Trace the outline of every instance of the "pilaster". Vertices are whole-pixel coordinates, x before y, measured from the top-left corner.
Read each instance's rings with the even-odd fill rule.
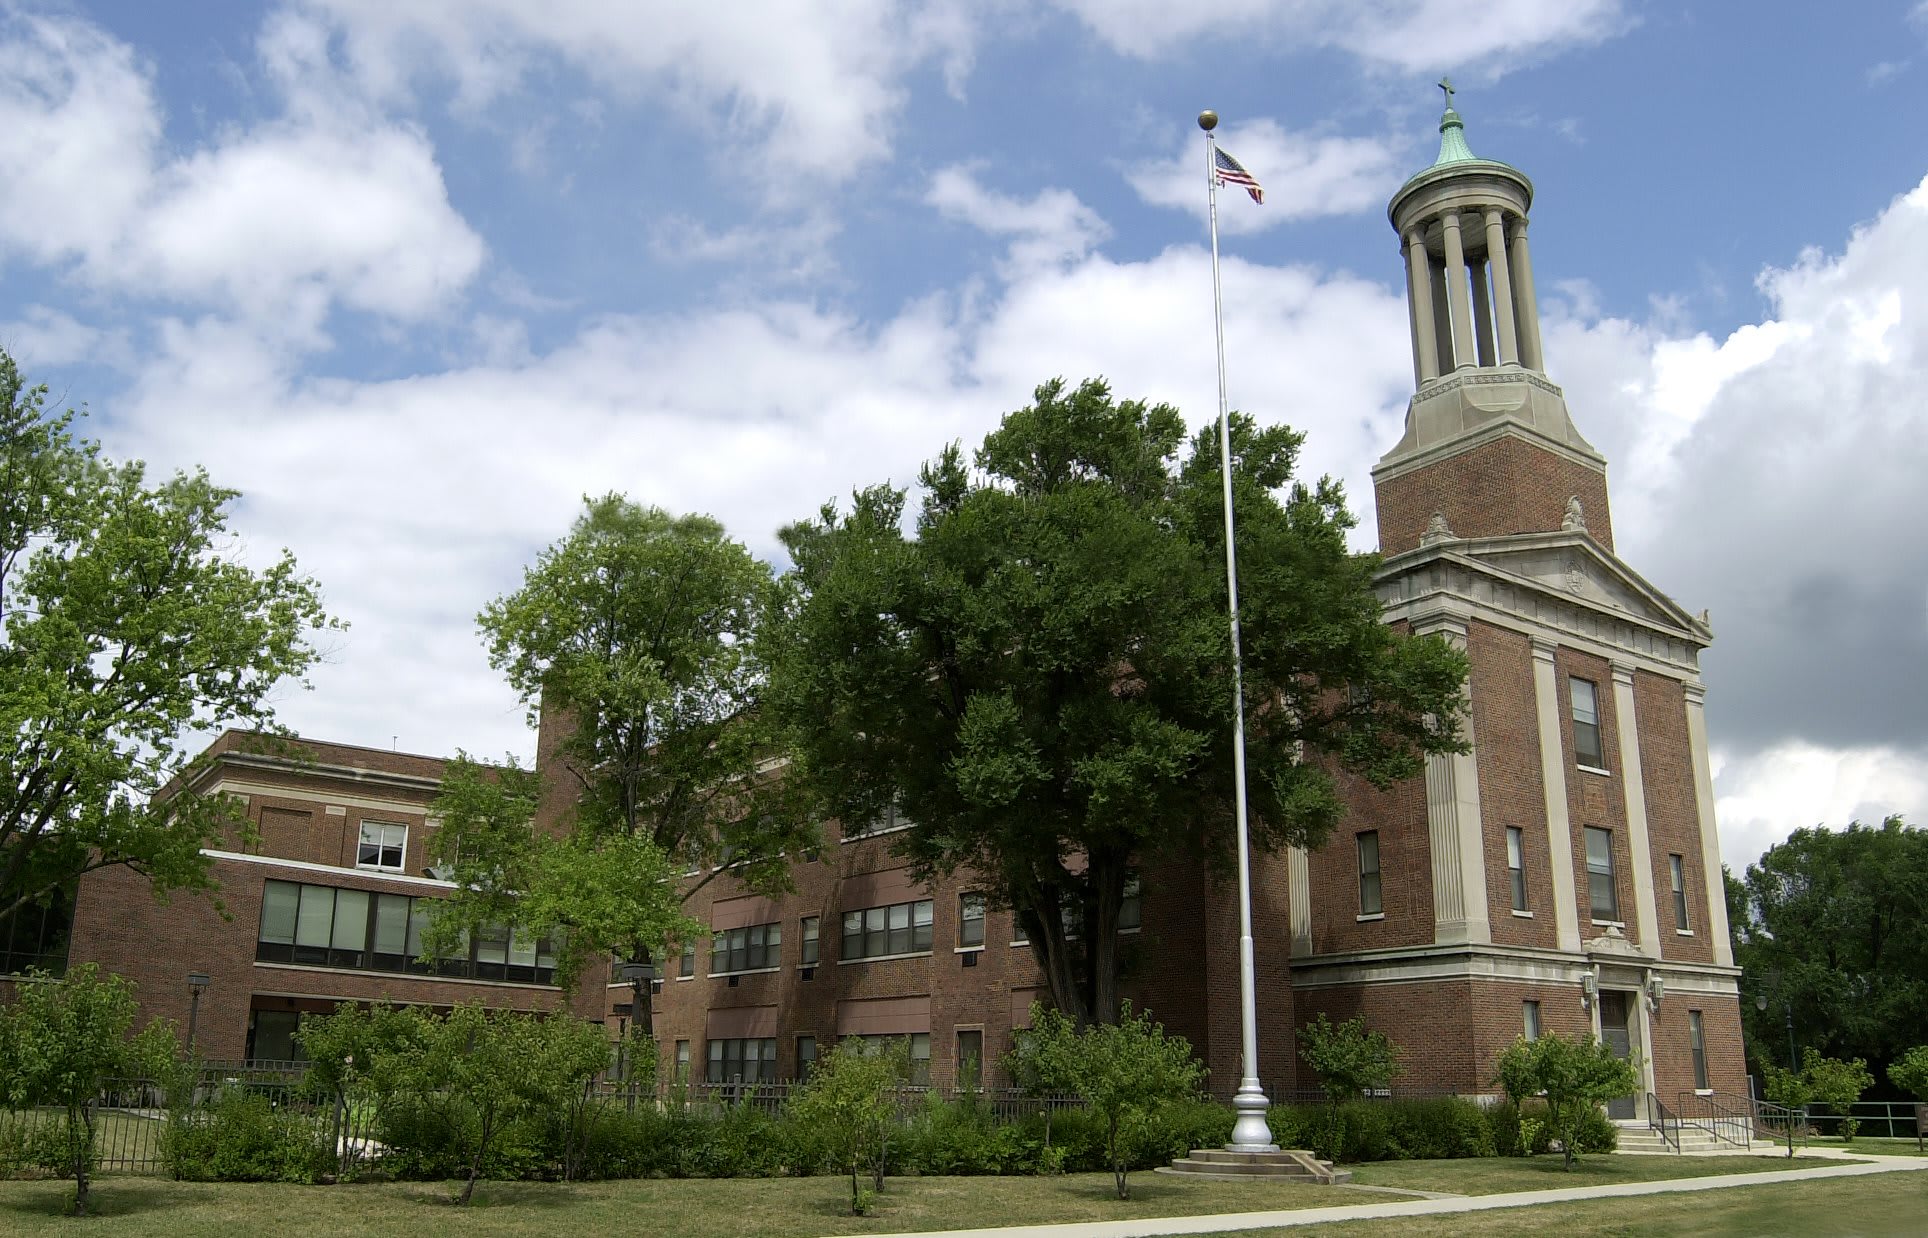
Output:
[[[1733,965],[1733,957],[1724,880],[1714,806],[1704,712],[1705,687],[1697,681],[1689,681],[1683,684],[1690,753],[1694,777],[1698,828],[1702,852],[1702,867],[1706,886],[1707,918],[1714,962],[1723,966]]]
[[[1610,662],[1613,683],[1630,857],[1633,868],[1636,930],[1640,951],[1658,959],[1662,953],[1656,925],[1657,917],[1654,893],[1654,878],[1641,759],[1632,667],[1621,661]]]
[[[1476,752],[1477,737],[1472,732],[1469,712],[1466,725],[1468,749],[1465,753],[1431,754],[1426,760],[1425,779],[1437,943],[1491,942]],[[1443,616],[1414,629],[1419,634],[1440,633],[1462,650],[1467,642],[1464,622]]]
[[[1308,853],[1302,848],[1294,846],[1287,849],[1288,901],[1291,934],[1290,953],[1293,959],[1309,957],[1313,953],[1312,916]]]
[[[1554,657],[1556,645],[1536,637],[1532,641],[1536,711],[1549,850],[1554,918],[1559,950],[1579,952],[1582,939],[1579,920],[1567,788],[1567,771],[1558,702]]]

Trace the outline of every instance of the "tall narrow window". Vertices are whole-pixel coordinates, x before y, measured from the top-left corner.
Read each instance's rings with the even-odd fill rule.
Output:
[[[1519,827],[1508,827],[1506,832],[1507,844],[1507,857],[1512,911],[1523,912],[1528,910],[1524,864],[1523,829]]]
[[[675,1073],[674,1082],[680,1085],[689,1083],[690,1057],[690,1041],[686,1039],[680,1039],[675,1042]]]
[[[1142,889],[1140,879],[1135,876],[1128,879],[1124,887],[1118,918],[1118,927],[1120,931],[1138,930],[1142,924]]]
[[[1695,1085],[1696,1090],[1705,1091],[1710,1088],[1705,1048],[1702,1012],[1690,1009],[1689,1014],[1691,1048]]]
[[[407,829],[405,825],[378,822],[364,821],[360,826],[357,854],[357,866],[399,872],[403,867]]]
[[[1570,682],[1572,703],[1574,747],[1578,764],[1595,768],[1604,768],[1605,762],[1600,733],[1596,685],[1586,679],[1572,678]]]
[[[1537,1040],[1541,1034],[1541,1012],[1539,1000],[1528,1000],[1523,1002],[1523,1037],[1529,1041]]]
[[[1591,918],[1598,921],[1619,921],[1612,835],[1609,830],[1588,826],[1584,831]]]
[[[956,1034],[957,1071],[956,1084],[960,1087],[973,1089],[982,1085],[983,1030],[958,1030]]]
[[[812,1034],[803,1034],[796,1037],[797,1067],[797,1076],[799,1080],[807,1080],[813,1071],[818,1057],[816,1037]]]
[[[958,946],[963,947],[983,947],[985,939],[985,927],[986,905],[984,895],[976,892],[960,893]]]
[[[1686,892],[1683,855],[1675,854],[1669,855],[1671,888],[1676,929],[1683,932],[1689,931],[1688,905]]]
[[[1383,912],[1380,869],[1379,836],[1377,831],[1366,831],[1357,835],[1356,843],[1357,847],[1359,880],[1359,903],[1361,915],[1379,915]]]
[[[679,978],[692,978],[695,974],[696,947],[694,940],[683,942],[679,963]]]
[[[819,916],[802,917],[801,924],[801,965],[810,966],[817,964],[819,960]]]

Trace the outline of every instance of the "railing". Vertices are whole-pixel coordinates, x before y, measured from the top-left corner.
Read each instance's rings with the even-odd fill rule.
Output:
[[[1678,1111],[1684,1124],[1705,1131],[1720,1141],[1745,1149],[1751,1149],[1755,1132],[1755,1111],[1751,1099],[1723,1093],[1681,1092],[1677,1098]]]
[[[1815,1102],[1808,1107],[1808,1122],[1817,1135],[1839,1135],[1843,1119],[1852,1118],[1859,1124],[1857,1135],[1880,1138],[1911,1138],[1917,1136],[1915,1101],[1860,1101],[1850,1106],[1845,1114],[1822,1102]]]
[[[1646,1097],[1649,1126],[1676,1153],[1681,1152],[1681,1120],[1678,1114],[1668,1108],[1655,1093],[1649,1092]]]
[[[1757,1130],[1772,1140],[1787,1142],[1791,1157],[1793,1141],[1797,1137],[1806,1140],[1810,1131],[1806,1112],[1765,1101],[1756,1101],[1755,1106],[1755,1121]]]

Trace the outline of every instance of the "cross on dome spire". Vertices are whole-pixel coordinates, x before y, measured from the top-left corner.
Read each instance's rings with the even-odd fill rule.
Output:
[[[1453,105],[1453,96],[1456,92],[1449,77],[1443,76],[1436,85],[1444,92],[1446,109],[1451,110]]]

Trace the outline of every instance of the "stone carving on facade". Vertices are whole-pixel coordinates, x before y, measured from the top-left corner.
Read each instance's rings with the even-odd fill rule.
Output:
[[[1568,498],[1561,527],[1563,532],[1586,532],[1587,528],[1581,503],[1577,495]]]
[[[1569,556],[1564,577],[1564,586],[1570,592],[1577,595],[1584,593],[1586,576],[1578,556]]]
[[[1421,546],[1426,546],[1449,540],[1456,540],[1456,535],[1449,526],[1442,512],[1436,510],[1431,516],[1420,539]]]

